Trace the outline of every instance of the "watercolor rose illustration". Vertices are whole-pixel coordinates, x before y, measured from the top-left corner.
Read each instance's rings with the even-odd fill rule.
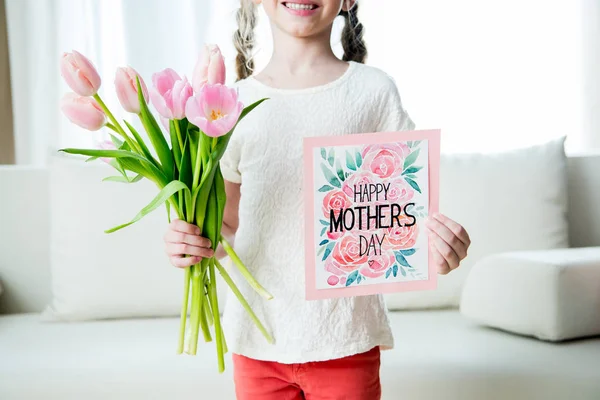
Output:
[[[417,194],[421,194],[419,172],[423,167],[418,165],[420,149],[418,141],[367,145],[357,149],[321,148],[321,170],[326,183],[318,191],[324,193],[321,207],[321,229],[318,255],[327,274],[326,282],[329,287],[345,287],[373,279],[377,282],[401,275],[405,277],[413,268],[409,260],[419,250],[415,248],[420,232],[416,219],[426,216],[421,211],[425,206],[408,205],[419,201]],[[393,218],[392,226],[366,230],[367,211],[372,216],[380,205],[390,205],[380,209],[383,221],[391,221],[391,205],[397,205],[403,211],[397,219]],[[338,222],[341,211],[351,209],[357,222],[360,217],[363,222],[361,228],[357,224],[349,231],[338,225],[336,231],[332,232],[332,213]],[[365,189],[376,185],[385,188],[385,193],[378,196],[366,194]]]

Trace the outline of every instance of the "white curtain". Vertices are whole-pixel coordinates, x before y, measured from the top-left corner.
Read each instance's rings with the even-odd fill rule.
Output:
[[[507,0],[500,2],[473,0],[359,0],[370,54],[369,63],[386,71],[395,78],[407,109],[420,128],[443,128],[443,150],[448,152],[493,151],[525,146],[568,134],[567,147],[572,152],[599,146],[600,119],[596,111],[600,101],[600,81],[597,77],[599,54],[599,0]],[[68,89],[59,77],[58,62],[61,53],[75,49],[89,56],[97,66],[104,80],[101,96],[118,111],[112,83],[116,66],[133,65],[149,83],[153,72],[169,67],[189,76],[201,45],[206,42],[219,43],[229,61],[229,81],[233,80],[235,51],[231,42],[238,0],[6,0],[13,88],[17,164],[44,164],[48,155],[59,147],[91,147],[104,133],[90,134],[70,124],[58,111],[58,100]],[[272,49],[268,22],[261,10],[256,59],[259,69],[266,64]],[[336,22],[333,42],[337,54],[341,54],[339,36],[342,20]]]

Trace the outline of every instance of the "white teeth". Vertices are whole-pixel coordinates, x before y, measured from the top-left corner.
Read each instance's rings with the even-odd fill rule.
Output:
[[[305,4],[291,3],[287,2],[289,3],[285,3],[285,6],[291,9],[298,10],[311,10],[315,8],[316,8],[316,6],[311,4]]]

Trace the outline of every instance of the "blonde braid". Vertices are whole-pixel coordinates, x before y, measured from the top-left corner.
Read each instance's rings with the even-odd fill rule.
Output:
[[[233,37],[233,41],[238,53],[236,59],[237,81],[242,80],[252,75],[254,68],[253,56],[252,52],[255,40],[254,35],[254,31],[257,24],[258,17],[255,4],[250,0],[240,0],[240,6],[236,16],[238,27]]]

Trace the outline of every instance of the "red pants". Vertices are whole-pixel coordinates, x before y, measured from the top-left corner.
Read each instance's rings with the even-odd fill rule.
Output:
[[[311,362],[299,364],[283,364],[275,362],[256,360],[239,355],[233,353],[233,370],[237,400],[378,400],[381,396],[381,390],[379,377],[380,359],[380,351],[378,346],[367,352],[339,359],[317,362]]]

